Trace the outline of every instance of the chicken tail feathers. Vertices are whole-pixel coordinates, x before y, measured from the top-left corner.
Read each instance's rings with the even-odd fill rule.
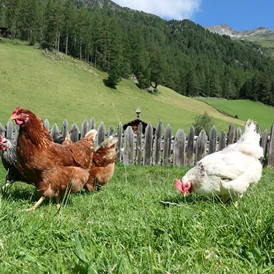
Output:
[[[238,142],[241,143],[243,142],[248,143],[252,143],[256,142],[259,143],[260,137],[260,135],[258,131],[258,125],[253,121],[249,119],[246,123],[245,127],[245,131]]]
[[[84,139],[94,141],[95,139],[96,134],[97,136],[97,130],[93,129],[89,131],[88,131],[85,136]]]
[[[107,149],[114,148],[116,144],[118,141],[118,139],[114,137],[112,135],[110,136],[103,142],[98,146],[95,149],[96,152],[99,148],[105,148]]]

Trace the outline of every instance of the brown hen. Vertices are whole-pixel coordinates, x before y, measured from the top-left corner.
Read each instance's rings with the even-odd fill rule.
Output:
[[[37,203],[28,210],[34,210],[47,198],[56,197],[59,205],[61,197],[69,187],[71,192],[76,192],[83,188],[89,178],[90,169],[92,165],[92,159],[94,147],[94,141],[97,131],[93,130],[89,131],[84,138],[77,142],[72,144],[62,145],[53,142],[49,134],[41,122],[41,119],[29,110],[18,107],[12,114],[9,120],[15,120],[16,124],[20,126],[17,144],[17,161],[18,169],[27,182],[35,186],[42,196]]]
[[[86,189],[90,191],[94,190],[95,188],[99,189],[101,186],[106,184],[112,177],[114,173],[115,164],[116,156],[116,144],[118,139],[110,135],[106,140],[94,149],[92,164],[89,175],[89,178],[85,186]],[[71,144],[72,142],[68,133],[63,143],[64,144]]]

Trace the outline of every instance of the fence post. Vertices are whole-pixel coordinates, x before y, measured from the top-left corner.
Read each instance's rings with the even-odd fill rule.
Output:
[[[156,165],[160,164],[161,163],[161,159],[160,154],[161,156],[161,150],[162,134],[162,121],[160,120],[157,125],[156,131],[155,132],[154,147],[155,151],[154,156],[154,161]]]
[[[179,129],[176,134],[175,136],[173,150],[173,165],[176,166],[185,166],[185,147],[186,137],[183,129]]]
[[[117,150],[116,157],[116,162],[120,162],[121,160],[122,143],[123,127],[121,123],[121,121],[118,126],[117,139],[118,139],[116,147],[116,152]]]
[[[99,145],[103,142],[105,138],[106,130],[105,126],[103,122],[101,122],[98,129],[97,138],[97,145]]]
[[[113,126],[111,125],[108,131],[107,136],[107,137],[112,136],[116,135],[115,134],[115,130]]]
[[[58,127],[56,123],[55,122],[51,130],[50,134],[53,141],[56,142],[58,140],[60,132]]]
[[[123,163],[126,165],[133,164],[134,162],[134,134],[131,126],[128,126],[125,132],[124,143],[124,144]]]
[[[88,122],[89,121],[85,120],[82,122],[81,137],[81,138],[85,137],[85,136],[88,131]]]
[[[269,149],[268,162],[268,166],[273,167],[274,165],[274,125],[272,125],[271,130],[270,136]]]
[[[220,134],[219,141],[218,151],[220,151],[226,147],[226,134],[224,130],[222,130]]]
[[[6,125],[6,137],[11,140],[13,136],[13,125],[12,121],[9,120]]]
[[[242,135],[242,131],[240,127],[238,127],[236,133],[236,142],[239,140]]]
[[[96,123],[94,118],[93,116],[90,120],[90,129],[96,129]]]
[[[213,125],[211,129],[210,128],[209,141],[209,149],[208,154],[210,154],[216,152],[217,140],[217,131],[215,126]]]
[[[234,124],[230,124],[228,133],[227,138],[228,138],[227,143],[227,145],[232,144],[234,140]]]
[[[188,140],[186,150],[186,164],[189,165],[193,165],[194,163],[194,156],[193,158],[194,150],[194,139],[195,131],[193,126],[192,124],[189,130],[188,136]]]
[[[202,130],[199,135],[196,141],[196,163],[202,159],[205,155],[206,150],[207,136],[205,131],[203,130]]]
[[[138,126],[137,132],[136,143],[136,164],[141,165],[142,161],[142,123],[140,122]]]
[[[144,165],[150,165],[152,163],[152,159],[153,141],[153,128],[151,124],[152,123],[148,123],[145,129],[145,136],[144,153]]]
[[[76,123],[73,123],[73,124],[70,130],[70,138],[72,142],[77,142],[79,139],[79,129]]]
[[[48,119],[45,119],[43,123],[45,128],[46,128],[48,132],[50,131],[49,127],[50,129],[50,125]]]
[[[263,158],[264,156],[263,162],[263,166],[266,166],[267,164],[267,160],[266,158],[267,154],[268,138],[268,132],[266,128],[263,132],[261,139],[261,146],[263,149]]]
[[[1,122],[0,123],[0,135],[5,136],[6,134],[5,135],[6,131],[6,130],[3,126]]]
[[[67,131],[69,131],[68,128],[68,123],[67,119],[65,119],[62,124],[62,128],[61,133],[64,140],[65,140],[66,137],[69,132]]]
[[[169,166],[170,164],[171,146],[172,130],[169,124],[168,124],[166,128],[165,127],[164,140],[163,157],[163,166]]]

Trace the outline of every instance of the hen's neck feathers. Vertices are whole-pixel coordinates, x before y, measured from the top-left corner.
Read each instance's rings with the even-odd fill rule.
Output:
[[[28,111],[26,111],[29,116],[29,120],[27,123],[20,127],[19,133],[19,137],[23,135],[24,135],[34,144],[39,146],[40,145],[45,145],[53,142],[50,135],[45,128],[40,118],[37,118],[32,112]],[[21,138],[17,139],[20,140],[20,139]]]

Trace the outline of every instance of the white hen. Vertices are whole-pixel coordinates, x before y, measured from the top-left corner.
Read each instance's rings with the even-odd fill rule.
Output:
[[[259,144],[260,136],[256,130],[256,125],[253,121],[248,120],[245,127],[245,132],[237,142],[228,146],[221,151],[208,155],[199,161],[196,166],[189,170],[181,180],[176,179],[176,187],[184,196],[188,193],[194,192],[208,197],[216,195],[220,197],[224,202],[235,196],[241,197],[250,185],[257,183],[261,177],[262,173],[262,166],[259,159],[263,156],[263,151]]]

